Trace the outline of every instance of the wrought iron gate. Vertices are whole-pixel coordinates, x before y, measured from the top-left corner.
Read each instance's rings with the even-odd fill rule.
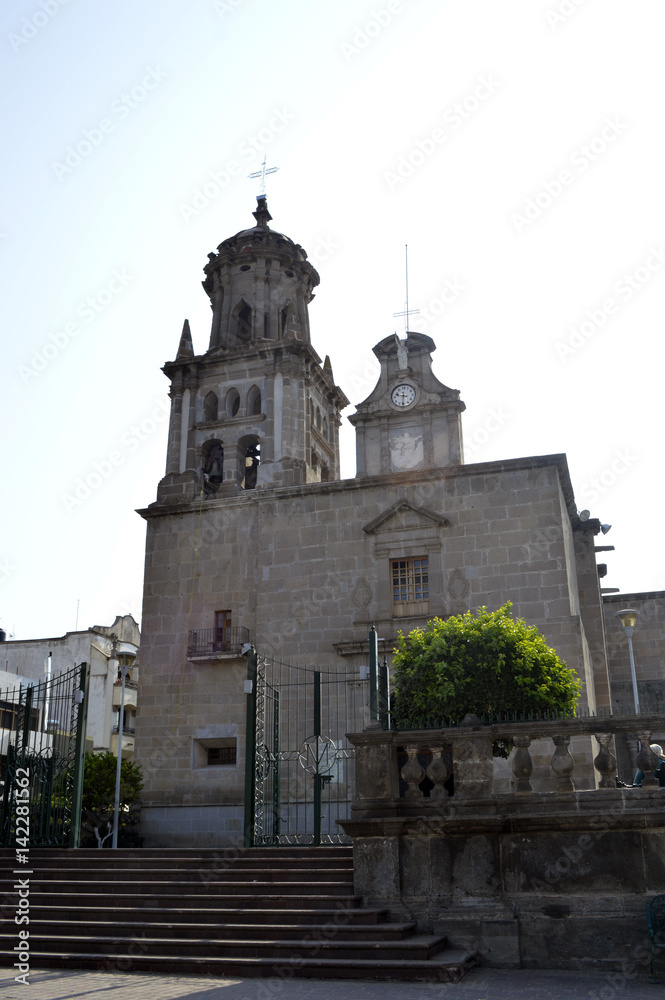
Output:
[[[249,846],[272,845],[318,845],[350,842],[336,821],[349,816],[355,788],[354,749],[346,738],[346,733],[362,730],[369,722],[368,681],[361,679],[357,668],[337,672],[290,665],[258,657],[254,661],[251,696],[248,700],[246,807],[246,842]]]
[[[0,845],[13,847],[50,846],[76,847],[79,843],[89,670],[87,662],[62,674],[35,684],[0,692],[0,755],[4,764],[2,799],[0,814]]]

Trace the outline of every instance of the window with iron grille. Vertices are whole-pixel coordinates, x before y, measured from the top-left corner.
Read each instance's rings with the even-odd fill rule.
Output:
[[[234,744],[233,746],[207,747],[207,765],[236,765],[236,752],[237,748]]]
[[[428,566],[428,557],[399,559],[391,560],[393,604],[421,602],[429,600]]]

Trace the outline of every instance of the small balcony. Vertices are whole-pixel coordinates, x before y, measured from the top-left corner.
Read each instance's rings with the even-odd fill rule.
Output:
[[[249,629],[240,626],[235,628],[228,627],[199,630],[189,631],[187,653],[189,659],[202,659],[233,658],[241,655],[242,646],[249,642]]]
[[[125,708],[136,708],[137,702],[137,693],[138,685],[127,682],[125,686],[124,703]],[[115,682],[113,689],[113,707],[117,708],[121,705],[122,691],[122,686],[121,682]]]

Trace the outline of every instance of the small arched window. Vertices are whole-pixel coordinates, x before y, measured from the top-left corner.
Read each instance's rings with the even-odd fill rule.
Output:
[[[225,412],[228,417],[233,417],[237,415],[240,404],[240,397],[237,389],[233,388],[227,392],[225,403]]]
[[[247,397],[246,412],[248,416],[259,415],[262,411],[261,390],[255,385],[250,388]]]
[[[316,409],[316,424],[317,430],[321,431],[322,421],[321,412],[318,406]]]
[[[329,470],[328,465],[324,463],[321,467],[321,482],[325,482],[329,481]]]
[[[258,470],[260,462],[260,444],[258,438],[249,435],[249,437],[241,438],[238,443],[238,454],[240,465],[239,472],[240,486],[245,490],[250,490],[255,489],[257,484]]]
[[[322,427],[322,434],[327,441],[328,437],[328,422],[326,417],[323,418]]]
[[[218,440],[213,440],[205,443],[203,447],[202,456],[202,467],[207,481],[215,485],[221,483],[223,480],[224,451],[222,442]]]
[[[238,311],[237,320],[237,336],[239,340],[245,342],[251,339],[252,331],[252,311],[249,305],[243,302],[242,308]]]
[[[217,395],[211,391],[207,393],[204,399],[203,408],[203,418],[205,422],[217,421],[218,417],[218,400]]]

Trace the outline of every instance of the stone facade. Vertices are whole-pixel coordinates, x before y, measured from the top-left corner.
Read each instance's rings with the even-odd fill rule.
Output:
[[[147,845],[229,844],[240,834],[243,813],[246,663],[240,653],[244,641],[252,642],[260,654],[317,667],[343,662],[359,670],[367,663],[367,632],[373,620],[389,657],[399,630],[408,631],[432,618],[512,601],[514,613],[538,628],[583,681],[583,706],[609,710],[611,699],[595,544],[600,522],[579,519],[564,455],[463,465],[460,394],[437,381],[430,368],[434,342],[421,334],[384,338],[374,350],[382,366],[377,386],[350,419],[356,425],[358,472],[354,479],[340,481],[337,428],[346,397],[334,383],[329,359],[322,363],[311,345],[307,307],[319,278],[301,247],[269,228],[266,199],[259,199],[255,227],[223,242],[206,266],[205,290],[211,298],[213,320],[208,352],[195,356],[187,322],[175,360],[163,368],[171,382],[172,410],[166,471],[154,503],[140,512],[147,522],[141,690],[136,750],[146,770],[144,830]],[[587,761],[575,774],[580,787],[594,783],[588,743],[578,751]],[[215,762],[224,748],[225,763]]]

